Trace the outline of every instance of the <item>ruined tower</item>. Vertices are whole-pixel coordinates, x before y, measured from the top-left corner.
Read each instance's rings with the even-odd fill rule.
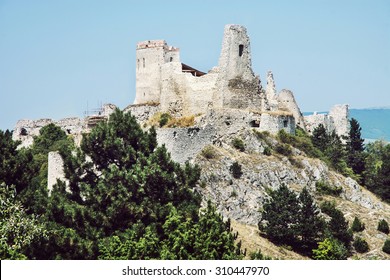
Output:
[[[218,91],[216,92],[217,97],[213,99],[218,102],[214,107],[232,108],[261,109],[261,101],[260,92],[261,88],[260,79],[254,75],[252,68],[250,45],[250,41],[245,27],[238,25],[225,25],[221,54],[220,55],[218,69],[219,67]]]
[[[163,40],[151,40],[147,41],[144,41],[137,44],[136,53],[136,96],[134,104],[157,103],[160,103],[161,87],[161,66],[166,63],[173,62],[179,62],[180,60],[179,49],[167,45],[167,43]]]

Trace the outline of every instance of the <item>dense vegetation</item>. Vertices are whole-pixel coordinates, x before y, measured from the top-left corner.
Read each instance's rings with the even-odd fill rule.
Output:
[[[350,228],[342,212],[336,208],[334,204],[326,202],[321,205],[321,212],[328,217],[325,222],[324,216],[319,215],[318,209],[306,188],[298,195],[284,186],[280,186],[278,190],[270,192],[269,198],[263,206],[262,218],[259,224],[259,228],[269,239],[277,244],[287,246],[296,251],[316,259],[345,259],[352,254],[353,247],[359,254],[368,251],[369,247],[366,241],[360,237],[353,238],[353,232],[362,232],[366,227],[356,216]],[[390,202],[390,145],[380,141],[370,143],[365,146],[362,138],[360,124],[354,118],[350,122],[350,129],[349,134],[345,139],[341,139],[334,131],[329,133],[323,125],[319,125],[310,136],[298,127],[294,136],[281,130],[276,137],[280,144],[273,145],[266,141],[268,146],[277,153],[288,157],[291,163],[294,163],[291,146],[303,151],[310,157],[319,158],[328,164],[333,169],[345,175],[355,179],[375,193],[386,202]],[[339,196],[343,189],[330,186],[326,181],[317,181],[316,186],[317,194]],[[386,220],[381,220],[378,224],[378,230],[387,234],[389,230]],[[267,136],[262,133],[257,133],[258,138],[265,140]]]
[[[210,203],[204,209],[200,207],[201,199],[195,190],[200,174],[200,168],[187,164],[183,167],[172,161],[165,148],[157,145],[155,130],[143,131],[132,116],[117,110],[110,117],[109,121],[99,123],[89,134],[84,136],[80,148],[75,147],[73,141],[64,131],[52,124],[43,127],[30,148],[17,149],[19,142],[13,141],[11,131],[0,132],[0,259],[239,259],[243,257],[240,247],[231,231],[230,222],[223,220]],[[358,236],[354,240],[353,232],[364,231],[364,224],[356,217],[351,228],[341,212],[331,202],[324,202],[320,207],[322,215],[308,190],[304,188],[299,195],[283,185],[278,189],[270,192],[269,198],[263,205],[262,219],[259,223],[260,230],[272,241],[315,259],[346,259],[353,251],[366,252],[369,248],[367,242]],[[360,133],[361,129],[357,121],[352,118],[349,136],[343,141],[334,132],[328,133],[322,125],[316,128],[311,137],[298,127],[294,136],[280,131],[277,144],[267,143],[267,133],[257,133],[267,144],[263,152],[267,157],[275,153],[288,157],[291,163],[295,163],[293,147],[305,152],[308,156],[322,159],[332,168],[357,180],[386,201],[390,202],[390,145],[380,141],[364,145]],[[63,159],[67,183],[58,181],[51,191],[47,191],[47,160],[49,151],[59,151]],[[342,190],[319,180],[316,185],[317,194],[338,196]],[[231,175],[238,180],[243,175],[242,167],[237,161],[230,166]],[[216,158],[216,150],[210,146],[201,153],[205,159]],[[245,143],[237,137],[231,144],[239,151],[245,152]],[[389,230],[387,222],[381,219],[378,224],[378,230],[387,234]],[[165,126],[171,119],[167,116],[162,116],[157,126]],[[259,250],[250,256],[254,259],[266,259]],[[382,251],[389,252],[390,242],[385,243]]]
[[[16,149],[19,143],[12,141],[10,132],[1,132],[0,136],[1,232],[0,258],[57,259],[238,259],[242,257],[240,249],[236,244],[228,220],[226,223],[211,204],[200,212],[200,198],[194,189],[200,174],[200,168],[187,164],[182,167],[171,160],[169,155],[164,147],[157,146],[155,129],[144,132],[137,123],[134,117],[117,110],[110,117],[109,121],[99,123],[89,134],[84,136],[80,148],[74,147],[73,142],[61,129],[51,124],[43,128],[30,149]],[[47,188],[47,153],[58,149],[63,158],[67,183],[58,181],[49,194]]]

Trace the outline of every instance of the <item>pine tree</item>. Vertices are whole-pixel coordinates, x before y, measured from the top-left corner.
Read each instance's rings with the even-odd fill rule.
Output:
[[[354,173],[361,176],[365,170],[365,163],[364,144],[364,140],[361,136],[361,127],[356,119],[352,118],[350,121],[350,128],[348,137],[346,145],[346,149],[348,154],[347,158],[348,164],[352,169]]]
[[[318,149],[321,151],[325,151],[328,145],[329,141],[329,137],[327,132],[323,124],[319,124],[319,126],[314,129],[311,137],[313,145]]]
[[[262,217],[258,227],[266,233],[270,240],[280,244],[295,245],[297,241],[297,227],[299,212],[299,203],[296,194],[292,191],[289,190],[287,186],[283,184],[279,188],[278,190],[272,192],[269,199],[264,203]]]
[[[319,210],[314,201],[312,197],[305,187],[300,194],[299,197],[300,208],[298,217],[297,232],[301,239],[300,242],[300,250],[307,254],[310,254],[320,240],[324,232],[325,224],[323,220],[319,215]]]

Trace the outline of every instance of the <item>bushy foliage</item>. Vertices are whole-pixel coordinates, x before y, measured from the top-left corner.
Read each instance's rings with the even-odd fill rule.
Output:
[[[382,251],[388,254],[390,254],[390,239],[387,239],[384,243],[383,248],[382,246]]]
[[[358,217],[355,217],[351,227],[351,230],[354,232],[360,232],[364,230],[365,228],[364,222],[363,224]]]
[[[3,183],[0,187],[0,255],[0,259],[27,259],[30,253],[32,248],[48,237],[47,231],[44,225],[39,221],[38,217],[29,215],[25,211],[21,203],[16,200],[16,192],[14,188],[6,186]]]
[[[364,182],[362,176],[365,170],[365,159],[366,155],[364,152],[364,140],[361,136],[361,129],[360,125],[356,119],[352,118],[350,121],[350,128],[348,136],[346,145],[347,155],[347,160],[349,167],[351,167],[354,173],[357,175],[361,182]]]
[[[346,248],[343,243],[342,243],[336,239],[330,238],[326,238],[325,240],[318,243],[318,247],[317,249],[313,249],[313,258],[317,260],[343,260],[347,259],[348,254],[348,250]]]
[[[327,226],[329,233],[333,238],[338,240],[344,244],[345,248],[350,249],[350,246],[353,239],[353,235],[351,230],[349,230],[348,222],[341,211],[335,208],[335,204],[331,202],[324,202],[321,206],[321,210],[331,218]]]
[[[237,179],[241,178],[242,174],[243,174],[242,170],[242,166],[236,161],[230,166],[230,172],[232,173],[233,177]]]
[[[323,194],[327,195],[338,196],[342,193],[342,189],[343,188],[339,187],[330,186],[327,182],[323,181],[320,180],[315,183],[316,189],[319,194]]]
[[[162,127],[166,125],[171,118],[170,114],[166,113],[162,113],[160,117],[159,124],[160,127]]]
[[[358,253],[363,253],[368,252],[369,248],[369,246],[367,242],[363,239],[360,237],[356,237],[353,243],[353,245],[355,249]]]
[[[195,190],[200,174],[199,167],[186,164],[182,166],[172,161],[165,147],[157,146],[156,133],[153,127],[148,131],[143,131],[132,115],[116,110],[107,121],[103,121],[97,124],[88,135],[84,135],[80,148],[75,148],[64,132],[54,125],[44,126],[31,149],[16,150],[18,143],[12,142],[10,133],[0,133],[1,165],[3,161],[2,154],[17,163],[16,158],[27,151],[31,156],[30,161],[21,161],[21,170],[27,171],[23,164],[34,170],[21,188],[20,173],[10,176],[18,169],[13,168],[8,171],[0,170],[0,185],[7,178],[17,178],[8,182],[18,186],[21,191],[17,193],[17,198],[28,206],[28,212],[24,212],[17,201],[2,221],[1,255],[5,258],[70,259],[120,259],[124,258],[139,259],[171,259],[186,258],[190,259],[207,258],[239,259],[242,255],[239,246],[235,245],[229,224],[225,223],[210,204],[205,211],[200,211],[200,196]],[[47,153],[58,149],[64,161],[64,170],[68,183],[58,182],[53,188],[49,197],[46,189]],[[20,231],[6,230],[12,221],[17,221]],[[38,232],[29,232],[41,228],[47,238],[33,238],[28,236],[43,236]],[[22,235],[27,245],[16,246],[20,241]],[[40,208],[36,207],[41,199],[45,201]],[[42,224],[38,222],[37,213],[41,214]],[[32,223],[43,227],[34,228]]]
[[[249,255],[251,260],[272,260],[272,258],[263,254],[260,249],[254,252],[250,253],[250,255]]]
[[[233,147],[242,152],[245,151],[245,145],[242,139],[238,138],[234,138],[232,141],[232,143]]]
[[[280,143],[276,145],[274,149],[275,151],[276,152],[280,154],[288,157],[292,155],[292,149],[290,145],[288,144]]]
[[[377,229],[382,232],[386,234],[389,234],[390,230],[389,232],[389,226],[386,220],[383,219],[378,222],[378,226]]]
[[[382,198],[385,202],[390,202],[390,144],[387,144],[381,141],[377,141],[367,145],[366,150],[367,154],[366,159],[366,170],[364,173],[364,181],[368,189],[376,194]]]
[[[204,158],[208,159],[212,159],[216,157],[217,155],[216,151],[214,147],[210,145],[206,146],[201,152],[201,154]]]
[[[323,234],[325,224],[319,215],[319,211],[308,191],[305,188],[298,196],[284,185],[277,190],[271,192],[270,197],[265,203],[263,207],[262,219],[259,223],[259,229],[265,232],[268,238],[275,243],[285,245],[291,246],[297,250],[305,254],[310,254],[312,250],[320,239]]]
[[[270,156],[272,153],[272,149],[268,146],[266,146],[263,151],[263,154],[267,156]]]

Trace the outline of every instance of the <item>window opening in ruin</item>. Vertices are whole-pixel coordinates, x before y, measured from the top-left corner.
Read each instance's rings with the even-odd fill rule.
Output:
[[[70,129],[66,129],[68,134],[71,134],[71,130]]]
[[[137,68],[139,71],[139,66],[140,62],[138,58],[137,63]]]
[[[170,57],[170,62],[174,61],[173,60],[173,57]]]
[[[241,57],[243,55],[244,45],[240,44],[239,47],[239,56]]]
[[[20,132],[20,135],[23,136],[27,136],[28,134],[26,129],[24,128],[22,128]]]
[[[260,127],[260,122],[257,120],[253,120],[250,122],[250,126],[253,127]]]
[[[143,58],[143,68],[145,68],[145,58]]]
[[[284,120],[283,123],[284,128],[287,128],[288,124],[288,120]]]

